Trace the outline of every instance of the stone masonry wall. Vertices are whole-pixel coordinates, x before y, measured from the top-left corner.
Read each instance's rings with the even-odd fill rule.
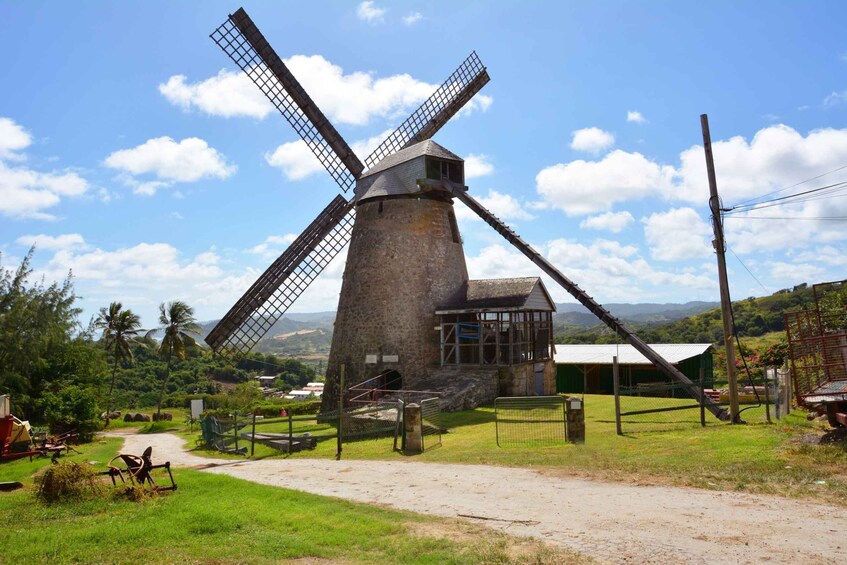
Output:
[[[453,209],[452,203],[422,198],[367,200],[358,205],[343,280],[327,372],[327,386],[323,397],[324,407],[328,410],[337,403],[338,387],[337,379],[341,364],[345,365],[345,387],[361,382],[387,369],[397,369],[403,377],[403,388],[412,389],[440,364],[439,321],[434,312],[436,308],[457,298],[468,278],[462,244],[454,242],[448,215]],[[366,355],[377,355],[378,364],[366,364]],[[398,356],[398,362],[384,362],[383,356]]]
[[[499,383],[499,396],[535,396],[535,362],[529,362],[500,368],[498,377]],[[544,395],[555,395],[556,366],[553,360],[544,361]]]

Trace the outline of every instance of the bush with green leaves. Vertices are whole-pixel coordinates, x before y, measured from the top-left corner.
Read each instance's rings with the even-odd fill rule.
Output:
[[[97,400],[91,390],[74,385],[60,387],[57,391],[45,393],[39,403],[44,421],[48,423],[51,433],[58,434],[76,430],[81,441],[90,441],[97,430],[101,429],[102,425],[99,417],[100,411]]]

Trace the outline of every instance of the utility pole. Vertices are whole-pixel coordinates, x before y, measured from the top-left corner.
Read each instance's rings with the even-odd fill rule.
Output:
[[[725,258],[726,245],[724,239],[719,196],[718,195],[708,119],[707,114],[701,114],[701,124],[710,192],[710,198],[709,202],[711,211],[713,228],[715,238],[713,242],[717,257],[723,327],[724,331],[731,419],[731,423],[740,423],[739,412],[738,386],[735,362],[734,329]]]

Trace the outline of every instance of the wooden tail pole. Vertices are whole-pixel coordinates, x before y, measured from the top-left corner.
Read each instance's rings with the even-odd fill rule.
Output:
[[[703,394],[696,384],[651,348],[642,340],[627,328],[616,318],[563,274],[551,263],[466,192],[464,188],[454,189],[452,194],[458,198],[533,262],[543,271],[566,290],[591,312],[671,379],[686,385],[691,397],[700,400]],[[711,399],[705,397],[703,401],[707,409],[720,420],[729,420],[729,414]]]

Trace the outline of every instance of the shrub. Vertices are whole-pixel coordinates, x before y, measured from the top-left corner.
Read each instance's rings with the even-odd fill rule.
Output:
[[[93,498],[101,494],[104,489],[103,483],[99,480],[96,472],[90,465],[73,462],[60,462],[47,468],[44,472],[36,476],[34,481],[36,489],[35,494],[36,498],[45,503],[54,503],[72,500],[81,500]]]
[[[102,424],[99,417],[100,411],[94,394],[90,390],[74,385],[61,388],[57,393],[49,392],[44,395],[40,403],[44,418],[53,434],[59,434],[74,430],[77,432],[81,441],[90,441],[93,437],[94,432],[100,429]]]

